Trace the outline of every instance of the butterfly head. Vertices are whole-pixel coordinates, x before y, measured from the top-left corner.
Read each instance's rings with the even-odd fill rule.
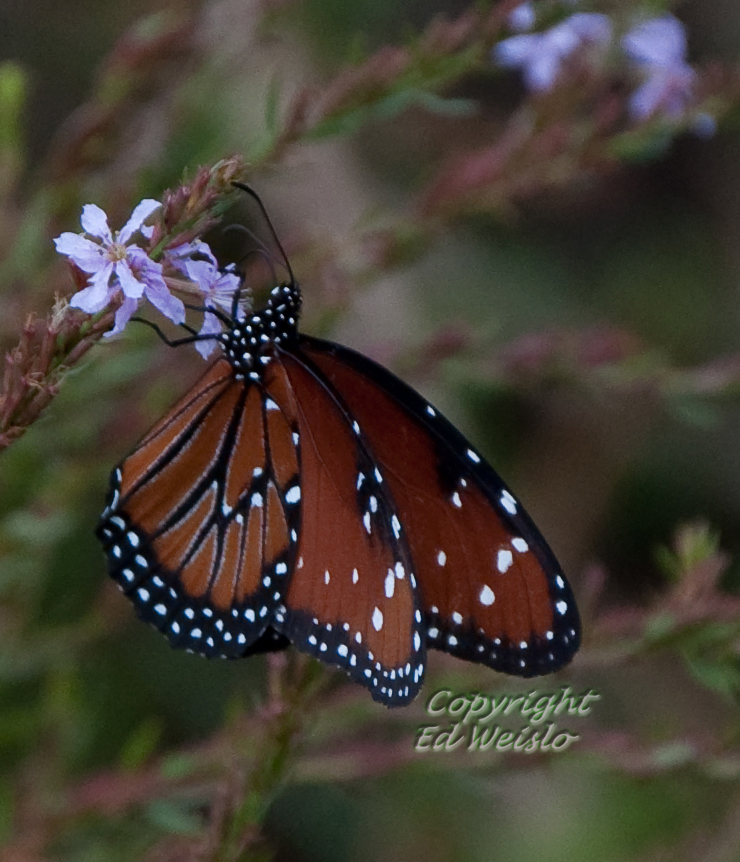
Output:
[[[286,346],[295,340],[301,305],[301,292],[296,282],[292,282],[274,287],[265,307],[241,319],[233,318],[231,324],[218,337],[226,358],[233,368],[237,378],[248,377],[253,380],[259,380],[265,367],[271,360],[277,347]]]

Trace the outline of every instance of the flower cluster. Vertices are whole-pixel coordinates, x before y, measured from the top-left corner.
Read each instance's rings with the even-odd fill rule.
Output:
[[[230,314],[234,308],[234,300],[241,288],[241,276],[232,268],[219,269],[218,263],[207,243],[200,240],[177,246],[166,253],[171,266],[185,274],[190,281],[197,285],[202,298],[203,306],[207,309],[220,309]],[[222,326],[220,319],[216,314],[206,311],[199,334],[204,340],[195,343],[196,348],[205,359],[211,354],[215,346],[215,341],[206,336],[214,336],[221,332]],[[240,317],[243,310],[238,300],[235,308],[236,316]]]
[[[684,26],[672,14],[666,14],[639,22],[621,37],[618,46],[640,83],[627,102],[632,120],[642,122],[654,116],[664,116],[672,120],[682,120],[690,106],[695,92],[697,74],[686,61],[687,44]],[[564,64],[576,56],[582,61],[597,62],[605,58],[615,39],[612,21],[602,13],[575,13],[543,32],[523,33],[536,25],[536,13],[532,2],[523,2],[510,13],[508,24],[517,34],[505,39],[494,48],[493,57],[502,66],[521,69],[528,89],[542,93],[553,88],[562,73]],[[711,118],[705,117],[699,121],[702,129],[708,132]]]
[[[220,309],[231,315],[237,298],[236,308],[237,316],[241,313],[241,277],[233,268],[220,269],[210,247],[201,240],[181,244],[165,251],[162,262],[153,260],[146,249],[135,242],[137,235],[146,240],[152,237],[153,229],[143,223],[161,206],[158,201],[146,199],[140,202],[123,228],[114,234],[109,227],[106,214],[97,205],[84,205],[81,220],[83,235],[65,232],[54,240],[57,250],[88,276],[86,286],[71,297],[70,305],[90,314],[98,313],[120,298],[113,327],[105,336],[121,333],[143,300],[147,300],[176,325],[185,322],[185,304],[171,292],[177,289],[176,280],[164,274],[169,271],[184,274],[191,284],[189,293],[195,293],[204,309]],[[195,346],[205,359],[215,348],[214,336],[220,333],[222,326],[218,315],[206,310]]]
[[[513,36],[500,42],[494,50],[494,57],[501,65],[522,68],[527,87],[535,91],[545,91],[551,89],[559,75],[563,62],[578,52],[591,48],[600,51],[608,45],[612,37],[612,27],[610,19],[605,15],[594,13],[576,13],[555,26],[541,33],[524,34]],[[525,3],[513,11],[510,23],[514,29],[521,29],[522,23],[535,21],[530,5]],[[521,15],[522,7],[529,10],[529,14]]]

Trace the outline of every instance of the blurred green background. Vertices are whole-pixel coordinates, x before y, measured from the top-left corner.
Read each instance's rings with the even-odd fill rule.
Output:
[[[485,212],[452,220],[406,265],[367,273],[359,238],[367,224],[382,225],[406,210],[442,155],[494,134],[523,95],[515,76],[465,79],[453,94],[483,106],[468,118],[437,116],[419,108],[365,122],[350,133],[305,140],[254,176],[304,285],[304,329],[356,347],[387,363],[428,396],[479,445],[519,494],[560,558],[583,608],[586,646],[572,665],[549,680],[514,681],[434,653],[424,695],[408,710],[388,712],[336,675],[310,715],[287,781],[267,809],[263,831],[278,860],[562,860],[740,860],[740,660],[735,597],[740,586],[740,413],[735,376],[725,387],[700,386],[736,362],[740,340],[740,140],[731,120],[711,140],[684,135],[643,157],[524,201],[507,213]],[[107,578],[94,530],[112,467],[199,373],[198,355],[163,348],[149,332],[131,327],[123,338],[101,343],[69,374],[53,404],[0,461],[0,832],[10,861],[220,858],[205,841],[226,772],[160,791],[151,775],[188,775],[188,758],[208,758],[216,746],[245,745],[267,685],[264,658],[223,664],[173,652],[158,634],[141,624]],[[134,203],[179,182],[185,170],[237,153],[257,163],[269,142],[263,117],[272,93],[325,82],[386,44],[404,44],[437,14],[459,15],[464,3],[378,0],[172,3],[6,0],[0,7],[0,79],[2,211],[0,329],[4,350],[14,346],[26,312],[46,313],[52,304],[53,235],[76,228],[80,204],[95,201],[120,225]],[[430,722],[423,705],[434,690],[502,692],[555,691],[562,685],[602,693],[590,716],[570,723],[583,738],[564,755],[414,754],[415,729]],[[677,529],[705,521],[723,553],[716,613],[671,628],[671,569]],[[740,6],[726,0],[681,4],[693,57],[736,63],[740,41]],[[71,160],[66,144],[107,105],[117,105],[102,134]],[[152,64],[138,42],[164,31],[177,34]],[[438,361],[432,347],[448,332],[461,333],[466,347]],[[144,83],[126,102],[124,69],[141,69]]]

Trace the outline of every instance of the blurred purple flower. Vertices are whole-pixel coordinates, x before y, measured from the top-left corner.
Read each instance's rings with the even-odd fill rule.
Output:
[[[633,118],[642,122],[655,113],[661,113],[672,119],[679,119],[683,116],[693,97],[697,74],[686,61],[687,42],[684,26],[672,15],[666,14],[642,23],[630,30],[622,39],[622,47],[630,58],[634,61],[644,78],[643,82],[630,98],[629,109]]]
[[[587,46],[604,46],[610,42],[612,35],[612,25],[608,16],[597,13],[576,13],[543,33],[518,35],[504,40],[493,49],[493,58],[502,66],[522,68],[527,88],[536,91],[546,91],[553,86],[560,71],[562,63],[575,52]]]
[[[146,199],[140,202],[123,228],[114,235],[110,230],[105,212],[94,204],[84,205],[80,223],[86,236],[65,231],[54,240],[57,252],[66,256],[81,270],[89,275],[88,286],[74,294],[70,300],[70,305],[90,314],[103,310],[120,290],[125,298],[115,314],[115,325],[105,336],[121,332],[136,310],[143,296],[174,323],[182,323],[186,317],[183,302],[171,295],[162,275],[162,266],[151,259],[143,249],[132,242],[134,235],[138,233],[147,238],[151,236],[153,228],[144,226],[143,222],[161,205],[158,201]]]
[[[666,14],[659,17],[642,22],[627,33],[622,40],[622,45],[626,53],[639,64],[662,67],[684,62],[687,48],[685,30],[681,22],[672,15]]]
[[[530,30],[534,26],[536,19],[536,14],[532,3],[527,0],[527,2],[523,2],[519,5],[508,15],[507,22],[512,29],[519,32]]]
[[[207,243],[197,240],[166,251],[169,264],[183,273],[198,286],[203,298],[203,303],[206,308],[221,308],[231,315],[235,293],[240,290],[242,282],[240,275],[230,269],[220,270],[216,259]],[[222,324],[217,315],[205,312],[199,335],[218,335],[222,330]],[[195,347],[205,359],[214,351],[215,339],[195,343]],[[237,316],[242,317],[243,309],[240,302],[237,308]]]

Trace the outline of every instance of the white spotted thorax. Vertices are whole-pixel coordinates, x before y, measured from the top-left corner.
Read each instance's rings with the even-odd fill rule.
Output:
[[[297,323],[301,307],[301,295],[297,285],[287,284],[273,288],[265,308],[248,316],[242,321],[235,321],[231,327],[217,336],[226,358],[233,367],[237,380],[247,377],[256,382],[260,380],[264,369],[270,362],[276,346],[286,345],[295,339],[297,334]]]

